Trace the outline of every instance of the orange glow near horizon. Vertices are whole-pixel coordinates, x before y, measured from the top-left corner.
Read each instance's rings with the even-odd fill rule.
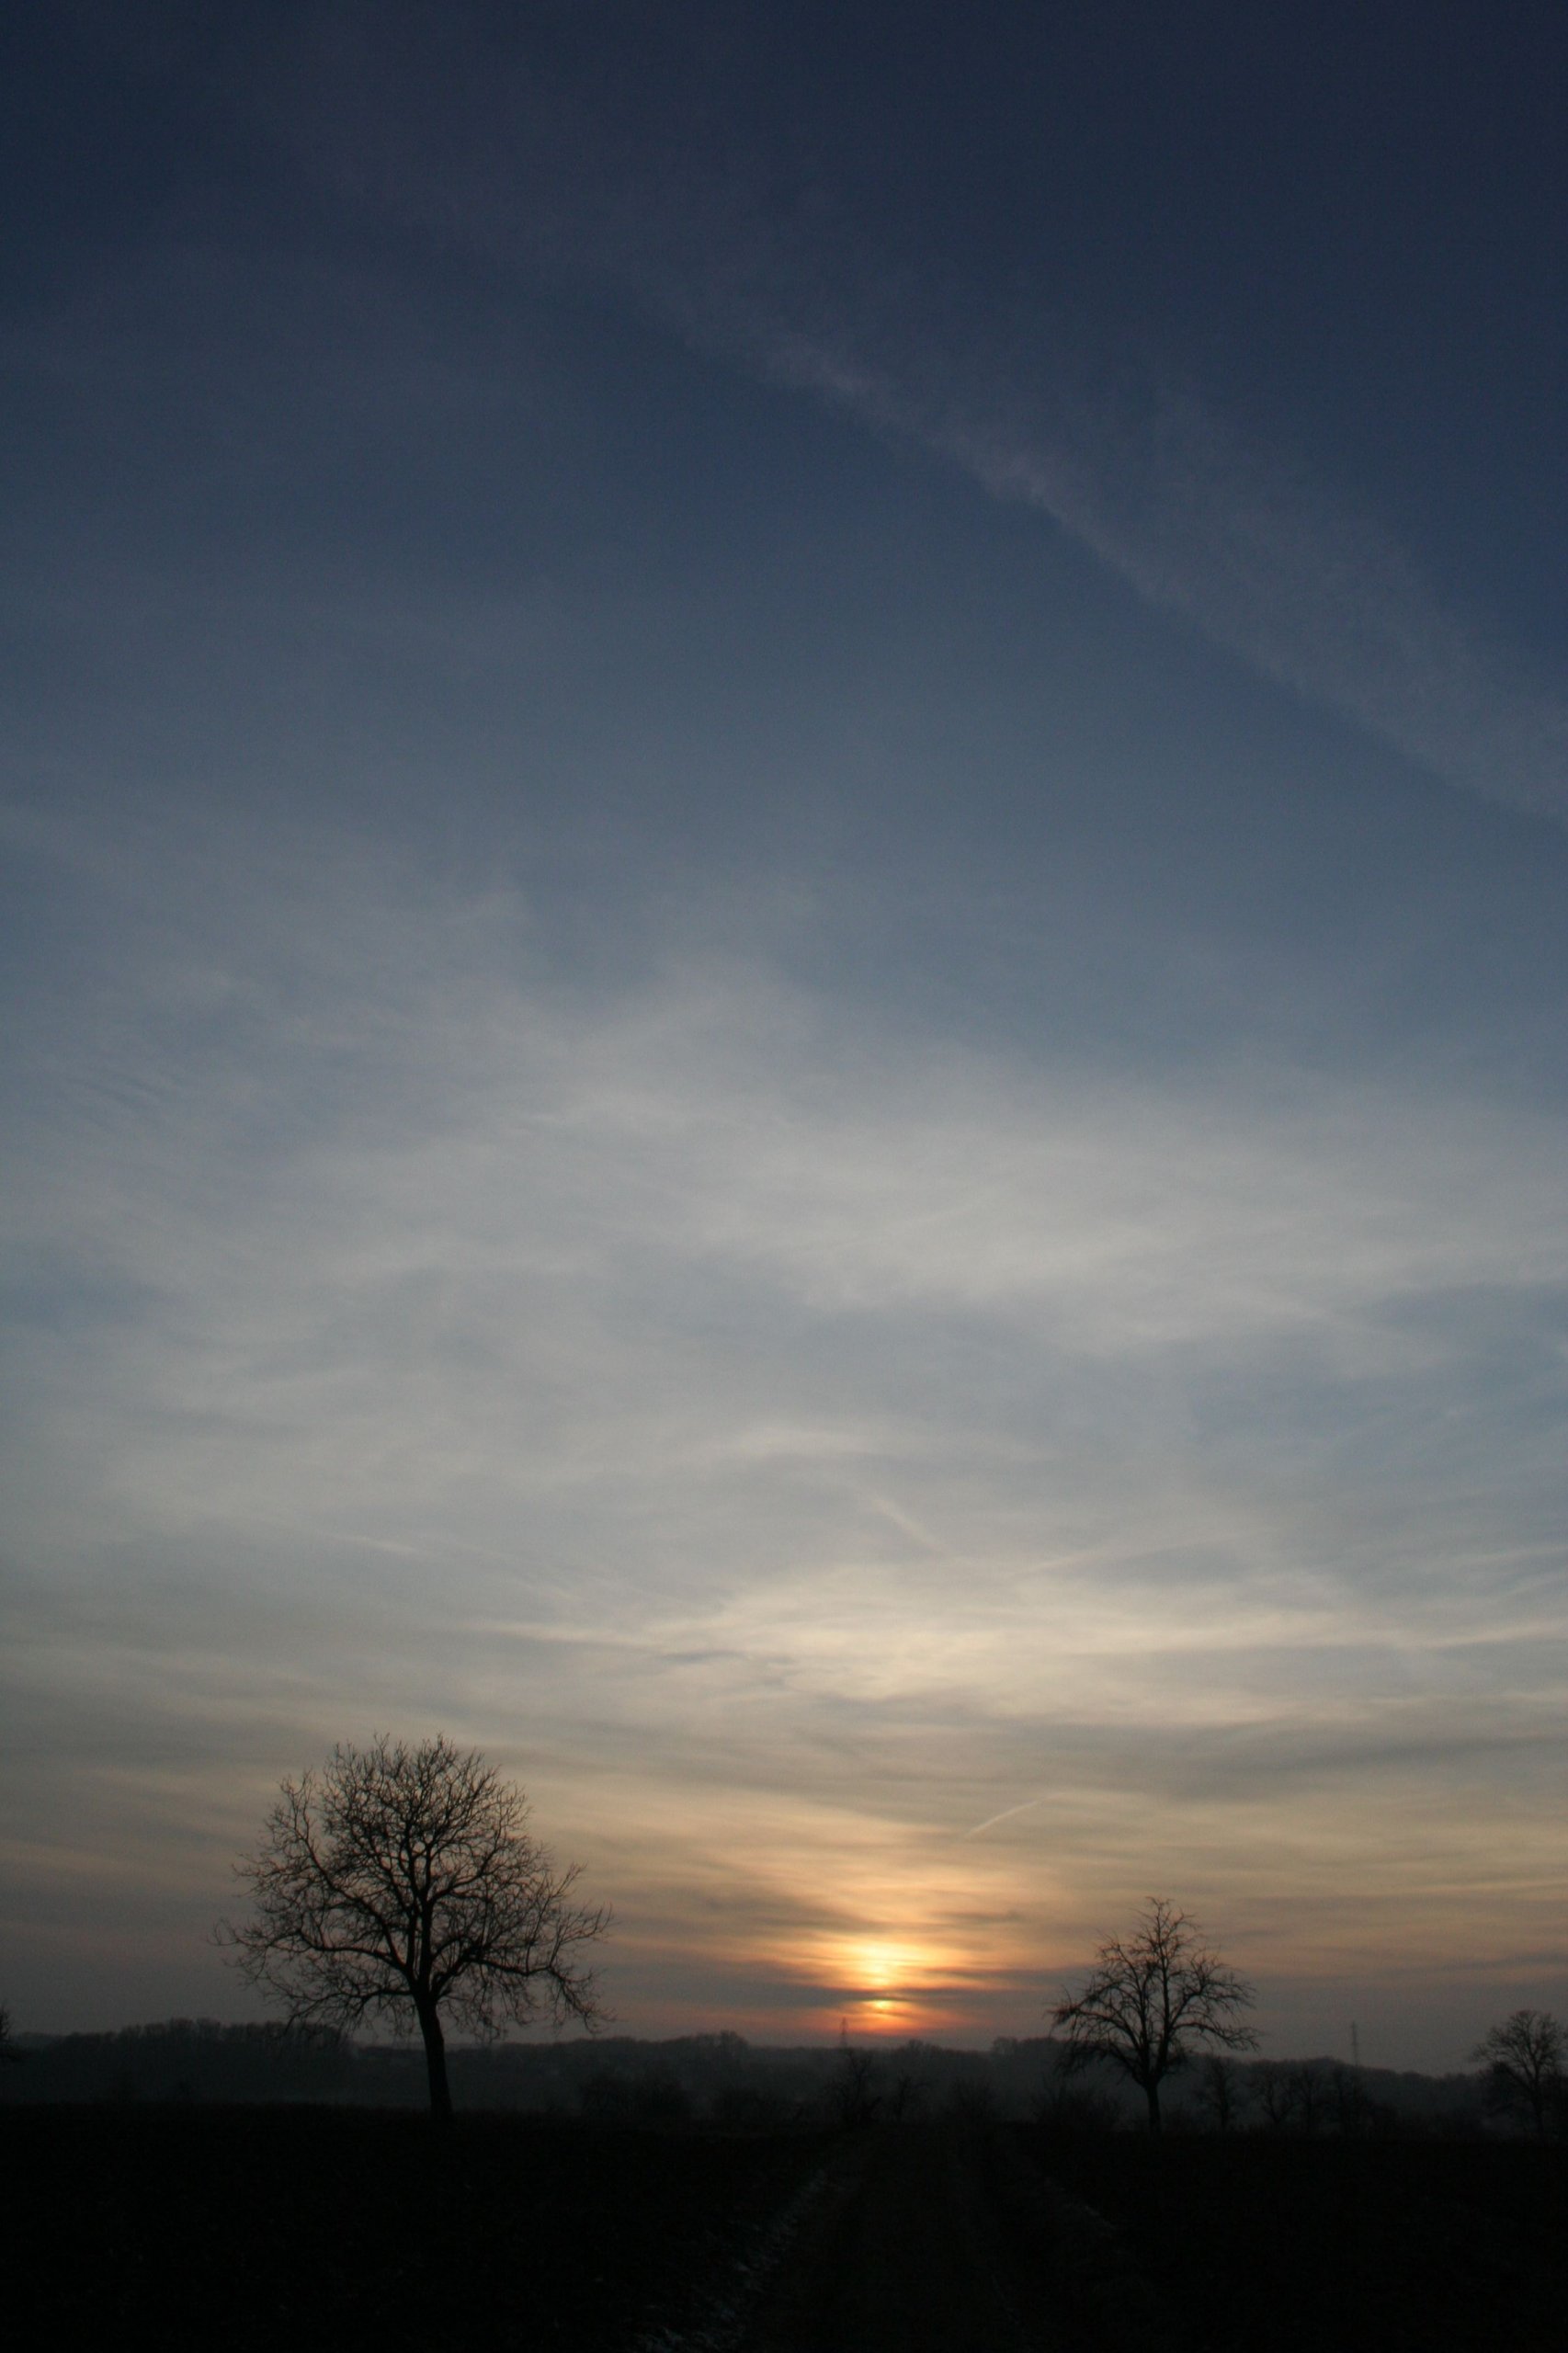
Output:
[[[836,1938],[812,1955],[807,1966],[812,1976],[825,1986],[821,2018],[829,2024],[844,2020],[859,2032],[896,2034],[904,2037],[934,2032],[960,2023],[960,2014],[938,1988],[951,1974],[956,1957],[905,1939],[866,1936]]]

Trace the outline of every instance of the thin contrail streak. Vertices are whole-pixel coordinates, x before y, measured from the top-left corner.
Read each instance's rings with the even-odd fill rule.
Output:
[[[1032,1809],[1044,1802],[1045,1793],[1041,1793],[1000,1811],[961,1834],[962,1838],[971,1838],[1012,1817]]]

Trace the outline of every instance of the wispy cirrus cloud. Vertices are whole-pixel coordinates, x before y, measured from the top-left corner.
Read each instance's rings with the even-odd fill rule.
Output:
[[[1350,719],[1449,783],[1530,813],[1568,819],[1568,705],[1559,694],[1522,683],[1481,624],[1443,604],[1392,533],[1328,484],[1237,433],[1192,385],[1167,382],[1153,369],[1137,402],[1100,407],[1057,357],[1043,358],[1041,378],[1023,383],[965,351],[903,362],[863,331],[756,322],[738,337],[767,372],[815,392],[879,428],[906,434],[956,461],[994,497],[1035,509],[1071,534],[1152,604],[1176,614],[1257,670]]]
[[[1390,420],[1426,391],[1372,305],[1431,324],[1450,284],[1399,292],[1412,241],[1358,213],[1342,347],[1312,345],[1339,248],[1298,236],[1295,278],[1256,275],[1313,207],[1314,162],[1241,222],[1199,172],[1161,239],[1161,155],[1125,127],[1128,59],[1092,11],[1110,149],[1074,145],[1074,83],[1007,77],[966,17],[951,57],[1013,110],[1010,156],[890,17],[906,76],[839,70],[791,7],[528,11],[346,2],[268,28],[77,13],[93,148],[40,154],[38,279],[10,315],[13,771],[3,946],[19,1017],[4,1029],[7,1803],[8,1993],[40,2025],[229,2006],[205,1933],[281,1774],[373,1729],[446,1730],[492,1754],[619,1913],[611,1995],[628,2027],[826,2028],[892,1985],[900,2031],[1029,2031],[1053,1979],[1153,1888],[1176,1893],[1272,1988],[1285,2048],[1324,2047],[1381,2002],[1408,2057],[1451,2061],[1497,1996],[1559,2003],[1567,1261],[1558,838],[1477,801],[1562,813],[1562,709],[1420,572],[1472,559],[1545,644],[1527,477],[1551,357],[1525,316],[1548,260],[1517,185],[1481,197],[1455,290],[1466,355],[1393,461]],[[1250,194],[1261,112],[1247,91],[1232,126]],[[1412,763],[1466,790],[1422,804]],[[1522,504],[1491,529],[1480,476]],[[1290,460],[1285,397],[1320,457]]]
[[[857,1916],[884,1935],[937,1899],[1018,1910],[1017,1932],[938,1938],[931,1979],[994,1967],[1016,1992],[1037,1956],[1178,1850],[1194,1887],[1280,1891],[1277,1856],[1339,1856],[1335,1935],[1375,1891],[1385,1847],[1352,1857],[1335,1826],[1352,1782],[1426,1808],[1408,1868],[1434,1889],[1489,1844],[1499,1939],[1533,1916],[1564,1635],[1548,1548],[1561,1468],[1563,1140],[1551,1115],[1426,1089],[1216,1065],[1201,1086],[1085,1071],[1066,1050],[960,1050],[686,933],[634,986],[585,984],[541,956],[524,890],[429,885],[391,854],[216,834],[145,861],[33,829],[33,847],[96,900],[105,949],[101,983],[43,991],[11,1101],[13,1671],[35,1756],[40,1816],[79,1856],[117,1820],[94,1756],[120,1788],[227,1727],[222,1833],[267,1778],[369,1721],[437,1721],[514,1757],[563,1842],[587,1849],[639,1920],[639,1956],[690,1949],[747,1984],[830,1984]],[[775,1924],[744,1965],[708,1936],[701,1891],[728,1889],[736,1915]],[[1513,1790],[1508,1837],[1482,1826],[1502,1786]],[[767,1824],[777,1868],[749,1863]]]
[[[1346,718],[1454,786],[1534,813],[1568,818],[1568,704],[1558,681],[1527,676],[1486,621],[1439,597],[1393,530],[1350,494],[1170,363],[1131,323],[1115,351],[1054,290],[1047,255],[1025,289],[972,300],[960,268],[835,199],[832,169],[796,149],[782,120],[755,151],[714,134],[712,123],[651,119],[610,59],[591,82],[528,50],[448,40],[445,17],[406,120],[385,103],[399,85],[381,74],[373,117],[351,95],[380,51],[372,15],[347,8],[310,48],[311,103],[274,103],[308,168],[374,208],[417,219],[502,267],[607,282],[699,346],[952,460],[992,496],[1034,509],[1078,541],[1151,604],[1174,614],[1248,665]]]

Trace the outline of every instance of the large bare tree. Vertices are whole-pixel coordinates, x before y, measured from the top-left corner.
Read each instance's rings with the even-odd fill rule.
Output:
[[[540,2009],[591,2024],[601,2012],[594,1975],[582,1955],[609,1925],[608,1912],[573,1901],[579,1866],[560,1867],[528,1833],[526,1800],[474,1752],[461,1753],[443,1735],[414,1745],[378,1736],[366,1749],[338,1745],[323,1769],[283,1783],[256,1853],[235,1868],[255,1896],[250,1918],[219,1927],[246,1978],[283,2000],[291,2020],[349,2027],[379,2015],[416,2022],[424,2041],[432,2113],[450,2115],[442,2013],[468,2029],[493,2034],[507,2021],[523,2023]]]
[[[1144,2093],[1151,2132],[1161,2131],[1160,2087],[1166,2075],[1187,2061],[1196,2041],[1226,2051],[1255,2049],[1257,2039],[1240,2016],[1255,1998],[1251,1985],[1201,1943],[1196,1924],[1165,1899],[1151,1899],[1130,1937],[1109,1939],[1098,1948],[1089,1979],[1078,1995],[1068,1994],[1051,2011],[1054,2026],[1065,2029],[1069,2067],[1105,2058],[1119,2065]]]
[[[1526,2007],[1516,2010],[1506,2021],[1492,2028],[1471,2053],[1472,2061],[1483,2063],[1487,2071],[1486,2088],[1492,2106],[1524,2111],[1537,2132],[1545,2135],[1562,2098],[1564,2058],[1568,2056],[1568,2038],[1553,2014]]]

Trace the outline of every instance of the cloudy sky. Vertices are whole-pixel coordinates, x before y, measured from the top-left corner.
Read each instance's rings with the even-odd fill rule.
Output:
[[[606,1991],[631,2032],[1030,2034],[1070,1972],[1152,1893],[1181,1902],[1257,1982],[1267,2049],[1445,2067],[1517,2003],[1568,2004],[1563,1711],[1568,1682],[1568,767],[1562,18],[1553,6],[1052,5],[182,5],[20,10],[6,30],[4,1110],[6,1904],[0,1987],[21,2028],[256,2011],[209,1938],[278,1779],[374,1731],[451,1733],[526,1784],[540,1828],[618,1913]]]

